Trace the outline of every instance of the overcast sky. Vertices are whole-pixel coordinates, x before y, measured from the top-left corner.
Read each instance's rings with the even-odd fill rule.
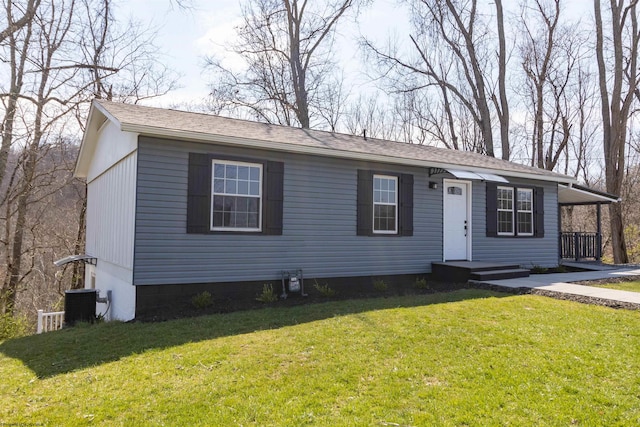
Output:
[[[234,27],[241,22],[239,0],[193,0],[194,9],[188,10],[179,9],[169,0],[122,0],[116,12],[118,20],[123,23],[129,17],[156,28],[158,32],[156,43],[160,46],[163,53],[163,60],[168,66],[181,74],[180,84],[182,88],[163,97],[146,103],[165,107],[182,102],[197,102],[207,94],[206,77],[202,75],[204,57],[213,54],[223,55],[224,47],[235,35]],[[338,59],[355,90],[373,85],[364,74],[366,72],[357,49],[357,40],[359,33],[382,42],[392,35],[401,40],[408,40],[409,29],[405,8],[398,6],[396,0],[374,0],[373,5],[362,12],[358,18],[358,22],[346,21],[340,26]],[[567,2],[571,17],[585,16],[583,19],[590,19],[592,3],[585,0],[572,0]],[[516,4],[516,0],[508,0],[504,3],[506,8],[512,7]]]

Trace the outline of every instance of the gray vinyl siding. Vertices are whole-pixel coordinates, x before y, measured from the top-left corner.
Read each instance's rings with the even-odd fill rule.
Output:
[[[138,285],[225,282],[279,279],[282,270],[304,269],[305,277],[342,277],[424,273],[430,271],[430,262],[442,260],[442,190],[428,190],[428,175],[426,169],[379,164],[366,164],[361,162],[256,150],[248,151],[222,146],[206,145],[140,137],[138,157],[137,204],[135,245],[134,283]],[[200,152],[262,160],[284,161],[284,189],[283,234],[279,236],[248,234],[186,234],[188,152]],[[389,236],[379,237],[356,236],[357,173],[358,169],[414,174],[414,235],[406,237]]]
[[[527,237],[486,237],[486,186],[484,182],[474,181],[472,200],[473,231],[472,252],[474,261],[488,261],[511,262],[530,268],[534,266],[551,267],[558,265],[558,229],[557,184],[547,182],[520,180],[509,178],[509,185],[535,186],[544,188],[544,227],[545,233],[543,238]]]

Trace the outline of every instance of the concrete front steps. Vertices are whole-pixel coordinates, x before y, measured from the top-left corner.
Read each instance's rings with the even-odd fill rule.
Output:
[[[480,281],[518,278],[529,277],[531,271],[521,268],[516,264],[469,261],[468,261],[451,261],[447,262],[440,262],[432,263],[432,272],[436,279],[440,281],[450,281],[458,283],[464,283],[470,280],[476,280]]]

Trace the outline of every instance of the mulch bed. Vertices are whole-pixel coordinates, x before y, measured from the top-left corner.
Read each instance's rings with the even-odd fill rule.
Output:
[[[314,304],[343,300],[388,297],[407,295],[417,295],[449,292],[471,287],[467,284],[461,283],[448,283],[429,280],[429,287],[425,289],[414,288],[409,283],[404,286],[392,287],[385,291],[356,292],[339,291],[333,296],[329,297],[321,295],[309,289],[309,295],[305,297],[292,293],[289,298],[270,303],[260,302],[252,298],[236,299],[227,298],[215,299],[213,304],[209,307],[198,309],[189,304],[178,304],[170,310],[163,308],[156,311],[150,311],[143,315],[136,316],[135,322],[157,322],[205,315],[229,313],[239,311],[259,309],[267,307],[289,307],[301,305]]]
[[[466,284],[429,281],[430,289],[416,289],[409,286],[399,289],[390,289],[385,292],[359,293],[349,293],[343,292],[331,297],[326,297],[310,292],[309,297],[302,297],[295,295],[289,298],[272,303],[261,303],[253,299],[235,300],[228,299],[222,300],[216,300],[212,307],[201,309],[196,309],[192,306],[185,305],[168,312],[162,310],[142,316],[137,317],[135,321],[153,322],[218,313],[225,313],[269,307],[281,307],[320,303],[331,301],[360,298],[374,298],[413,294],[424,294],[440,292],[447,292],[464,288],[476,288],[517,295],[530,294],[583,303],[621,309],[640,310],[639,304],[614,301],[591,297],[525,288],[509,288],[482,283],[472,283]],[[640,280],[640,276],[626,276],[622,277],[578,282],[571,283],[588,286],[597,284],[612,283]]]

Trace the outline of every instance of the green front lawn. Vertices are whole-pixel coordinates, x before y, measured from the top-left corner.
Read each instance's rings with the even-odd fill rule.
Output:
[[[59,425],[406,425],[640,425],[640,312],[611,309],[529,295],[514,296],[475,289],[442,294],[343,301],[286,308],[272,308],[151,324],[100,324],[12,340],[0,344],[0,424]]]
[[[594,284],[591,286],[601,287],[611,289],[619,290],[636,292],[640,292],[640,281],[621,281],[623,282],[611,283],[598,284]]]

